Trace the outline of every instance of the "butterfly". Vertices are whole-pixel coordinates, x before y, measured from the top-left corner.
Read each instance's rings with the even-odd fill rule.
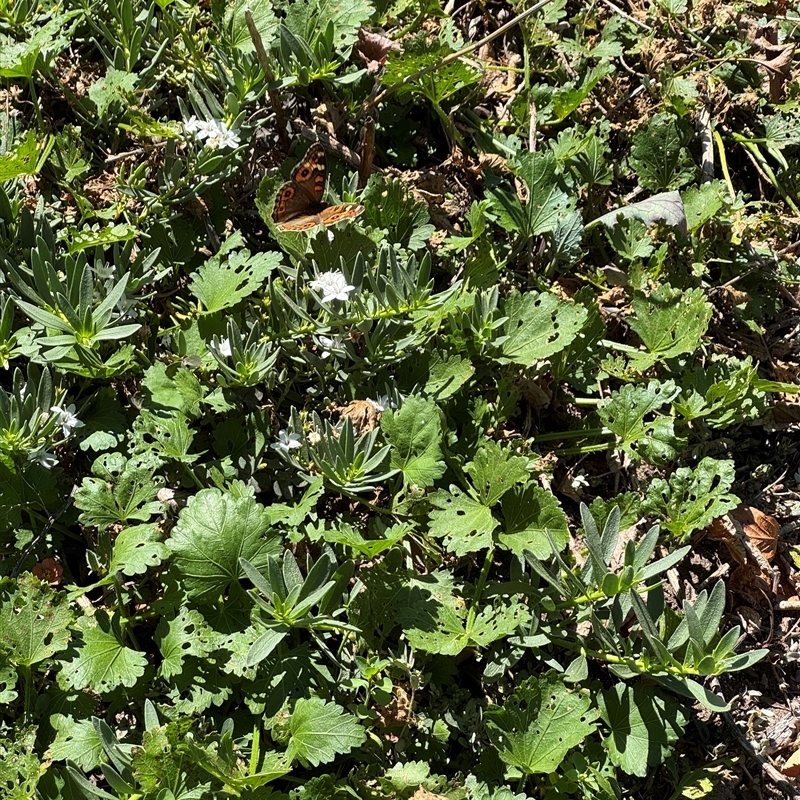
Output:
[[[315,144],[310,147],[305,156],[292,171],[290,180],[283,184],[277,193],[274,204],[273,219],[280,231],[305,231],[321,225],[329,226],[343,220],[356,218],[365,210],[362,205],[351,203],[326,206],[322,204],[322,198],[326,183],[327,168],[325,152],[321,145]]]

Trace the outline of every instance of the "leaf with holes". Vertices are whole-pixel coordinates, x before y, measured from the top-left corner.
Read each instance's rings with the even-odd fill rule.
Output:
[[[551,670],[538,678],[529,678],[521,683],[501,708],[491,708],[486,712],[487,732],[501,759],[507,764],[518,769],[525,775],[553,773],[562,763],[570,749],[580,744],[597,728],[593,721],[600,713],[591,707],[592,703],[589,693],[578,689],[568,689],[563,682],[563,678]]]
[[[167,680],[181,672],[185,658],[191,656],[202,658],[207,655],[210,649],[209,639],[211,632],[201,614],[196,610],[182,606],[176,618],[169,620],[162,616],[155,633],[155,638],[161,652],[163,660],[159,668],[159,674]]]
[[[679,390],[673,381],[664,382],[650,381],[647,386],[625,385],[613,393],[607,402],[598,408],[598,415],[604,424],[617,438],[617,445],[634,460],[644,457],[656,463],[674,458],[679,441],[675,435],[672,418],[658,417],[646,422],[645,418],[677,397]]]
[[[74,659],[63,664],[62,672],[67,685],[77,690],[90,689],[102,695],[122,686],[130,689],[143,677],[148,660],[144,653],[127,647],[123,642],[118,617],[110,618],[105,611],[98,611],[94,617],[83,617],[78,620],[77,628],[82,639],[76,646]]]
[[[451,484],[450,491],[441,490],[430,496],[430,502],[437,509],[430,512],[430,532],[433,536],[444,539],[447,549],[459,556],[485,549],[491,545],[492,533],[498,524],[492,515],[490,508],[464,494],[459,488]]]
[[[505,301],[503,311],[506,321],[502,329],[503,335],[496,344],[499,352],[495,359],[501,364],[513,363],[531,367],[538,361],[551,357],[569,345],[580,330],[587,316],[587,311],[582,306],[559,298],[555,294],[533,292],[514,292]]]
[[[161,540],[161,534],[157,526],[152,524],[132,526],[121,531],[114,542],[109,572],[113,574],[119,572],[130,577],[144,574],[148,569],[156,567],[169,558],[169,550]]]
[[[528,462],[527,458],[515,455],[509,447],[502,447],[496,442],[488,440],[480,448],[472,461],[463,468],[469,474],[473,487],[470,493],[487,507],[492,508],[503,495],[518,484],[527,482],[529,478],[527,467]]]
[[[647,347],[648,353],[630,353],[630,366],[639,371],[645,371],[656,363],[686,353],[692,353],[700,346],[701,340],[707,329],[712,313],[712,305],[705,300],[705,292],[699,288],[679,290],[663,284],[648,296],[640,292],[635,293],[632,303],[634,315],[628,318],[628,324]]]
[[[738,498],[729,492],[735,478],[735,463],[730,460],[717,460],[706,456],[695,468],[683,467],[676,470],[668,480],[657,478],[652,481],[649,487],[643,510],[658,519],[661,525],[683,542],[693,531],[707,527],[712,521],[736,507],[740,502]]]
[[[68,646],[69,638],[68,627],[74,617],[63,593],[57,593],[47,584],[29,574],[20,578],[15,588],[11,583],[5,585],[0,596],[0,630],[2,634],[0,649],[11,663],[27,669],[51,657]]]

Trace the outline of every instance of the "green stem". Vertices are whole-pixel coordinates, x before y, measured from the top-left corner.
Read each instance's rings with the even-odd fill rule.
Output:
[[[45,133],[45,127],[35,86],[32,75],[28,75],[28,81],[29,89],[34,107],[39,131],[43,134]]]
[[[473,595],[473,601],[469,609],[466,627],[467,631],[471,630],[475,620],[477,613],[476,609],[478,608],[488,577],[493,560],[494,547],[490,547],[487,553],[482,570]]]
[[[252,745],[249,768],[249,775],[252,776],[258,772],[258,766],[260,759],[260,724],[257,720],[254,724],[253,730]]]
[[[533,440],[535,444],[551,441],[558,441],[566,439],[576,439],[609,435],[610,431],[604,428],[594,428],[592,429],[580,429],[549,433],[534,436]]]
[[[21,665],[20,667],[23,676],[24,694],[24,718],[27,725],[30,721],[30,716],[32,697],[32,683],[30,666],[26,665]]]

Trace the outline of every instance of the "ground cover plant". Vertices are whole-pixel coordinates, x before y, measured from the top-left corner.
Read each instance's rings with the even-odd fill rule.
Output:
[[[800,92],[794,55],[800,16],[784,2],[538,2],[405,0],[67,1],[0,0],[0,787],[7,798],[293,798],[447,798],[454,800],[777,797],[796,793],[796,688],[800,489],[800,293],[798,287]]]

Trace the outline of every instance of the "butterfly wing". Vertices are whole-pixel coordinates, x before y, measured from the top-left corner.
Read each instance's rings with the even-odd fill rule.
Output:
[[[354,203],[345,203],[326,207],[321,210],[319,214],[319,224],[326,225],[333,225],[343,220],[353,219],[359,216],[363,213],[364,209],[362,205]]]
[[[309,149],[304,158],[296,165],[289,180],[281,186],[276,195],[273,213],[273,221],[280,223],[284,223],[313,209],[321,203],[326,181],[326,161],[324,148],[315,143]],[[283,228],[290,230],[298,228]]]

